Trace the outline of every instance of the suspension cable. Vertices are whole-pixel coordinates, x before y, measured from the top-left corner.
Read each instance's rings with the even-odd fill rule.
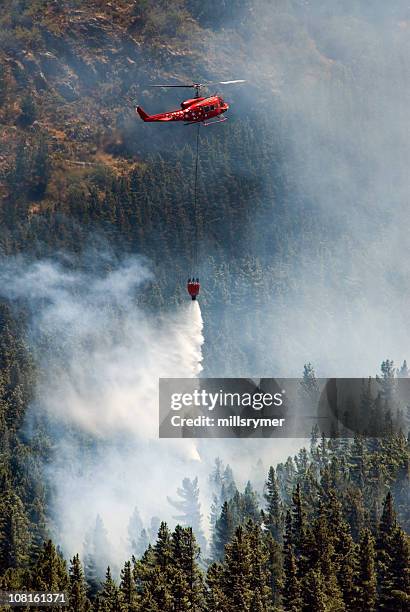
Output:
[[[197,124],[196,147],[195,176],[194,189],[194,234],[193,257],[193,261],[195,272],[197,275],[198,257],[198,240],[199,236],[198,219],[198,200],[197,196],[198,188],[198,175],[199,147],[199,143],[200,123]]]

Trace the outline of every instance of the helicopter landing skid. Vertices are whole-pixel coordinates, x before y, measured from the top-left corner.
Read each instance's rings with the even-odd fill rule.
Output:
[[[196,125],[202,123],[203,126],[207,127],[215,124],[220,123],[227,121],[227,118],[222,118],[220,119],[215,121],[207,122],[194,121],[183,124],[186,125]]]
[[[203,122],[203,125],[206,127],[219,123],[221,123],[227,121],[227,118],[225,117],[214,121],[208,122]]]

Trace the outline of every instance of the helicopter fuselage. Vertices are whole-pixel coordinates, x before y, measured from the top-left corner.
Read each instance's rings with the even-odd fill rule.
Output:
[[[205,123],[211,119],[217,118],[227,111],[229,106],[220,96],[217,95],[205,98],[203,97],[189,99],[182,102],[180,109],[153,115],[148,115],[139,105],[136,110],[140,117],[146,122],[159,122],[182,121],[186,123]]]

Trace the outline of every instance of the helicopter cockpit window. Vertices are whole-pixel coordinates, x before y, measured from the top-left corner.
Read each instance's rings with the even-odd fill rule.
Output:
[[[205,106],[204,109],[205,112],[208,112],[209,110],[209,106]]]

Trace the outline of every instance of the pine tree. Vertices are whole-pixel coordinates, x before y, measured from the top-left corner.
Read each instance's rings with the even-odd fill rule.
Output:
[[[172,535],[172,561],[176,568],[180,569],[181,575],[179,580],[180,588],[180,598],[185,600],[189,610],[199,610],[204,598],[204,592],[202,576],[198,563],[200,550],[196,543],[195,537],[191,527],[185,528],[177,526]]]
[[[178,612],[186,612],[191,609],[191,606],[188,597],[188,590],[187,581],[186,577],[180,568],[176,567],[173,572],[172,589],[172,609]]]
[[[361,489],[355,486],[349,485],[344,492],[343,499],[342,497],[343,511],[344,515],[349,524],[352,536],[356,543],[359,539],[361,530],[365,527],[366,519],[365,515],[366,513],[363,496]]]
[[[337,580],[347,609],[353,608],[355,597],[355,579],[357,558],[356,557],[356,547],[351,536],[350,529],[342,514],[341,504],[337,499],[333,490],[329,497],[327,512],[327,519],[329,527],[329,535],[334,552],[332,562]]]
[[[375,608],[377,593],[377,579],[375,569],[375,556],[374,539],[369,529],[366,529],[361,533],[359,555],[359,562],[356,586],[357,592],[355,604],[355,608],[359,612],[373,612]]]
[[[161,521],[158,516],[153,516],[150,522],[150,526],[148,532],[149,542],[153,544],[156,540],[159,529],[160,529]]]
[[[133,557],[133,579],[136,585],[137,593],[139,595],[143,594],[145,590],[145,585],[149,582],[150,576],[156,564],[156,559],[154,551],[150,544],[140,560]]]
[[[32,584],[33,588],[39,591],[50,591],[52,592],[67,591],[69,584],[69,576],[68,578],[66,563],[55,547],[51,540],[44,543],[43,548],[36,563],[33,574]]]
[[[295,455],[296,474],[296,478],[302,483],[306,480],[309,468],[309,461],[308,454],[305,448],[299,450],[298,455]]]
[[[410,377],[410,371],[407,365],[407,361],[405,359],[400,369],[397,372],[397,376],[400,378],[406,378]]]
[[[334,609],[327,606],[327,598],[325,592],[324,580],[320,570],[314,569],[310,569],[307,573],[303,581],[303,586],[302,590],[303,596],[302,608],[293,608],[296,610],[303,610],[303,612],[330,612]]]
[[[317,424],[315,424],[313,428],[312,428],[310,440],[310,453],[311,457],[315,457],[316,456],[318,440],[319,438],[319,428]]]
[[[306,568],[305,571],[310,567],[318,571],[319,578],[323,578],[323,586],[324,600],[326,605],[331,602],[332,612],[344,612],[345,607],[341,585],[339,585],[337,578],[337,569],[340,569],[340,578],[345,580],[344,585],[346,592],[347,598],[349,598],[353,585],[349,584],[350,574],[350,566],[347,559],[343,559],[343,563],[337,566],[337,561],[342,561],[335,553],[335,546],[338,545],[343,550],[346,543],[338,543],[338,533],[332,537],[332,531],[333,527],[329,522],[326,510],[324,503],[320,500],[319,506],[311,533],[311,537],[304,547],[305,554],[302,558],[304,562],[301,568]]]
[[[224,501],[229,501],[235,494],[237,490],[233,472],[230,466],[228,464],[224,471],[223,477],[223,481],[224,493],[225,497]]]
[[[282,555],[283,546],[273,539],[270,533],[264,534],[264,545],[267,557],[266,563],[267,577],[267,583],[269,586],[272,604],[277,607],[279,607],[281,602],[281,595],[283,583],[283,553]]]
[[[212,500],[210,518],[211,528],[214,529],[216,522],[219,517],[223,504],[231,498],[235,492],[229,491],[230,485],[224,475],[225,471],[221,460],[218,457],[215,461],[215,466],[210,476],[210,482],[212,493]],[[230,469],[228,465],[226,469]]]
[[[283,528],[282,513],[282,506],[280,498],[279,491],[274,468],[271,466],[268,473],[268,478],[266,483],[264,496],[266,501],[266,506],[263,515],[263,521],[265,527],[276,541],[280,542]]]
[[[227,611],[232,612],[239,610],[247,610],[252,598],[252,592],[250,582],[251,571],[250,546],[243,527],[239,526],[236,530],[231,543],[226,546],[226,552],[224,564],[224,591],[226,598],[229,603]]]
[[[301,386],[303,397],[307,398],[309,402],[315,405],[319,397],[319,390],[318,383],[316,377],[315,371],[311,363],[304,364],[303,378],[302,376]]]
[[[206,580],[207,584],[206,599],[206,608],[207,612],[225,612],[228,605],[223,588],[224,580],[224,575],[223,566],[218,563],[212,563],[208,568]]]
[[[284,559],[283,563],[284,573],[282,596],[284,608],[286,612],[300,612],[302,608],[301,589],[300,582],[298,576],[298,569],[294,550],[292,517],[289,510],[286,515],[286,528],[284,540],[284,548],[283,553]]]
[[[170,568],[165,576],[159,566],[155,566],[151,571],[149,575],[149,580],[145,581],[144,588],[140,601],[140,608],[145,611],[147,609],[148,605],[163,612],[173,612],[174,603],[173,588],[174,581],[176,577],[176,572]]]
[[[392,488],[392,490],[396,504],[397,513],[400,520],[400,524],[406,532],[410,532],[410,457],[406,451],[406,455],[400,460],[399,458],[399,464],[397,468],[396,478]]]
[[[240,520],[244,523],[250,520],[254,522],[259,524],[261,521],[261,514],[260,512],[258,496],[255,490],[254,490],[250,481],[248,481],[243,494],[240,505],[242,506],[240,514],[241,514]]]
[[[69,607],[70,612],[84,612],[90,609],[90,603],[87,597],[87,586],[84,577],[84,575],[78,553],[70,560],[69,575],[69,589],[68,591]]]
[[[221,500],[223,489],[223,486],[221,489],[221,493],[220,497],[215,494],[213,495],[210,510],[210,524],[213,531],[221,511],[223,503]]]
[[[212,492],[218,496],[220,495],[220,492],[223,485],[224,476],[223,475],[224,469],[222,460],[218,456],[215,460],[215,464],[213,469],[210,475],[209,480],[211,486]]]
[[[159,530],[156,543],[153,548],[155,555],[157,565],[160,567],[161,571],[165,573],[169,568],[171,564],[172,558],[171,535],[166,523],[162,522]]]
[[[285,505],[290,505],[292,502],[292,498],[295,482],[294,484],[295,476],[295,468],[293,460],[290,456],[284,464],[278,464],[276,471],[280,494],[283,501]]]
[[[350,473],[351,479],[360,489],[364,489],[364,485],[367,475],[367,463],[366,450],[363,438],[356,433],[353,443],[350,448],[349,460],[350,468]]]
[[[301,568],[303,565],[303,559],[305,551],[306,525],[306,514],[301,494],[300,486],[299,482],[296,486],[293,496],[292,515],[292,540],[294,547],[296,557],[301,563]]]
[[[253,593],[258,593],[257,603],[262,606],[264,610],[268,609],[272,600],[273,594],[270,585],[272,577],[271,572],[272,569],[269,564],[270,559],[269,556],[270,551],[266,548],[266,541],[262,536],[262,532],[259,525],[249,521],[246,526],[247,538],[249,542],[250,550],[249,560],[250,564],[250,588]]]
[[[141,560],[136,562],[134,570],[134,574],[139,595],[139,605],[141,610],[157,607],[162,612],[173,612],[172,608],[173,604],[173,586],[174,582],[177,578],[176,566],[173,562],[173,555],[171,535],[166,523],[162,522],[159,529],[157,540],[153,548],[150,545]]]
[[[131,566],[131,561],[126,561],[121,572],[121,577],[119,591],[120,589],[120,595],[122,606],[125,612],[133,612],[137,609],[136,606],[136,589],[133,577]]]
[[[22,502],[19,496],[12,490],[8,479],[4,477],[1,486],[0,515],[0,570],[4,571],[8,568],[24,567],[28,562],[28,555],[30,547],[31,538],[29,528],[29,522]]]
[[[32,535],[30,551],[30,556],[32,559],[36,559],[40,553],[44,542],[47,538],[48,533],[47,526],[47,519],[45,511],[45,503],[44,494],[39,482],[38,490],[39,488],[39,495],[33,502],[30,515],[31,529],[31,535]]]
[[[393,552],[389,566],[390,589],[389,604],[392,610],[404,612],[410,608],[410,568],[409,545],[409,539],[401,528],[397,526],[394,530],[391,541]]]
[[[84,544],[84,566],[86,579],[90,587],[90,593],[93,597],[98,591],[104,578],[104,570],[105,562],[110,556],[110,548],[106,531],[101,517],[98,515],[94,526],[86,536]]]
[[[223,506],[220,518],[216,521],[212,543],[212,556],[214,560],[223,560],[225,553],[225,546],[230,541],[234,531],[234,526],[232,514],[228,502],[225,502]]]
[[[201,526],[202,518],[199,497],[198,477],[191,481],[189,478],[183,478],[182,487],[178,488],[177,492],[181,499],[182,500],[173,500],[168,497],[168,502],[181,513],[173,517],[184,526],[191,526],[194,532],[200,546],[202,552],[205,553],[206,547],[206,540]]]
[[[110,567],[108,567],[106,573],[104,582],[102,584],[102,588],[101,592],[98,596],[98,600],[101,611],[106,612],[121,611],[121,604],[120,600],[119,591],[113,579],[112,579]]]
[[[387,548],[386,546],[389,542],[389,540],[393,531],[397,525],[396,514],[393,505],[393,500],[392,496],[390,492],[388,492],[384,501],[382,515],[380,521],[379,527],[379,531],[378,546],[381,547]]]
[[[138,545],[144,526],[140,514],[137,507],[135,507],[134,511],[129,521],[128,526],[128,540],[130,545],[130,549],[132,553],[138,556],[144,553],[146,546],[141,552]]]
[[[409,594],[409,554],[408,541],[406,536],[398,524],[390,491],[385,499],[379,526],[376,544],[379,599],[379,607],[383,610],[407,610],[410,599]]]
[[[329,457],[329,445],[326,439],[325,433],[323,431],[321,435],[321,440],[318,446],[318,450],[317,455],[319,464],[321,469],[325,469],[328,465]]]
[[[384,401],[390,402],[393,400],[395,391],[396,383],[395,379],[396,375],[396,370],[394,366],[394,362],[388,359],[383,361],[381,365],[381,376],[376,376],[376,379],[379,384],[381,388],[381,396]]]
[[[141,533],[135,546],[134,553],[137,558],[140,558],[144,553],[148,547],[149,543],[149,540],[148,535],[146,529],[142,529]]]
[[[397,522],[391,493],[389,491],[384,501],[382,515],[380,520],[376,543],[377,561],[377,568],[379,591],[380,605],[382,608],[388,606],[391,593],[391,578],[390,568],[393,557],[395,553],[393,546],[394,533],[397,528]]]

